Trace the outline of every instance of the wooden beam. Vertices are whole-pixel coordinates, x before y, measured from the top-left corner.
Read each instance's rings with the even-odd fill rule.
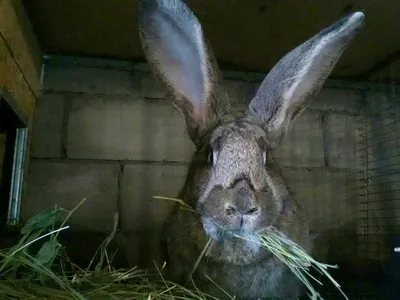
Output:
[[[3,39],[0,38],[0,87],[6,87],[11,95],[12,95],[24,113],[31,119],[33,115],[35,103],[37,97],[32,90],[11,54],[8,49]]]
[[[3,41],[2,49],[4,45],[5,45],[9,53],[14,60],[22,75],[26,80],[35,97],[39,98],[41,86],[40,81],[40,76],[42,60],[41,50],[39,46],[21,0],[2,0],[0,3],[0,35]]]

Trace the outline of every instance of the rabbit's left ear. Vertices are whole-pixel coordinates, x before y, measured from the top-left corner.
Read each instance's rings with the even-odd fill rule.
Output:
[[[249,113],[268,133],[273,138],[278,142],[289,128],[293,121],[304,109],[322,87],[325,81],[333,69],[341,55],[360,30],[364,22],[364,14],[361,12],[355,12],[343,18],[310,39],[290,52],[279,61],[265,78],[259,88],[255,96],[251,101],[249,105]]]

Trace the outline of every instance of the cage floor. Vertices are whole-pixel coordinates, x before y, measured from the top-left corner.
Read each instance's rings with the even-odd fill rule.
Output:
[[[400,300],[400,285],[396,284],[393,276],[382,271],[383,270],[378,271],[375,269],[370,269],[356,270],[348,268],[342,268],[342,270],[338,270],[330,271],[330,273],[333,277],[340,285],[342,290],[349,300],[361,300],[366,299],[373,300]],[[330,282],[326,280],[323,280],[317,277],[324,284],[318,289],[318,291],[324,300],[333,300],[346,299],[335,286]],[[301,298],[302,300],[309,299],[307,295]]]

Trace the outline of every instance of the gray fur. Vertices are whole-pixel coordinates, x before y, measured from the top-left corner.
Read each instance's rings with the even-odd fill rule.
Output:
[[[139,31],[145,55],[155,75],[164,85],[170,94],[171,103],[185,116],[189,135],[198,147],[201,137],[208,128],[214,126],[222,117],[230,112],[230,103],[226,92],[220,87],[221,75],[213,53],[202,33],[202,29],[197,19],[186,5],[179,0],[141,0],[139,4]]]
[[[360,12],[356,12],[345,17],[333,24],[291,51],[282,58],[272,69],[263,81],[258,91],[250,103],[249,108],[251,115],[257,117],[262,126],[266,130],[279,142],[294,120],[304,109],[320,90],[339,59],[343,52],[359,32],[364,23],[364,14]]]
[[[192,159],[184,186],[178,197],[196,209],[196,213],[175,207],[165,225],[165,241],[167,256],[168,279],[181,283],[186,283],[197,259],[207,243],[211,238],[211,247],[193,275],[197,287],[222,299],[227,296],[204,276],[209,277],[227,292],[239,299],[293,299],[301,294],[302,286],[288,268],[267,252],[262,250],[255,244],[232,237],[232,232],[240,232],[252,238],[258,231],[272,225],[310,252],[312,248],[312,239],[301,205],[295,200],[282,178],[279,168],[269,151],[286,131],[294,119],[321,87],[347,45],[361,26],[364,16],[360,13],[355,13],[326,29],[284,57],[271,71],[250,103],[248,114],[239,118],[231,116],[227,95],[220,87],[220,74],[214,57],[203,36],[199,22],[187,6],[179,0],[141,0],[139,26],[144,52],[154,73],[171,93],[170,100],[185,116],[190,136],[197,147]]]

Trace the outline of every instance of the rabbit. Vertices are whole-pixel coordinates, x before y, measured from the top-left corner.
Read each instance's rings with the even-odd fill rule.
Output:
[[[270,70],[250,102],[246,114],[235,116],[231,111],[230,100],[221,83],[222,79],[217,62],[210,45],[203,35],[202,27],[194,14],[182,0],[140,0],[139,5],[139,35],[144,55],[152,73],[167,90],[167,98],[185,119],[188,135],[196,147],[179,198],[195,211],[183,209],[181,204],[175,205],[165,223],[163,244],[166,252],[167,279],[180,284],[191,282],[204,293],[220,299],[235,297],[239,299],[294,299],[304,292],[303,286],[286,265],[256,243],[254,239],[262,229],[272,226],[292,239],[307,251],[312,249],[312,239],[303,207],[296,200],[284,181],[278,166],[270,151],[279,144],[297,116],[303,111],[322,87],[341,55],[360,30],[364,22],[364,14],[358,11],[348,15],[288,53]],[[210,245],[195,269],[196,262],[206,246]],[[234,233],[246,235],[248,239],[242,240],[235,237]]]

